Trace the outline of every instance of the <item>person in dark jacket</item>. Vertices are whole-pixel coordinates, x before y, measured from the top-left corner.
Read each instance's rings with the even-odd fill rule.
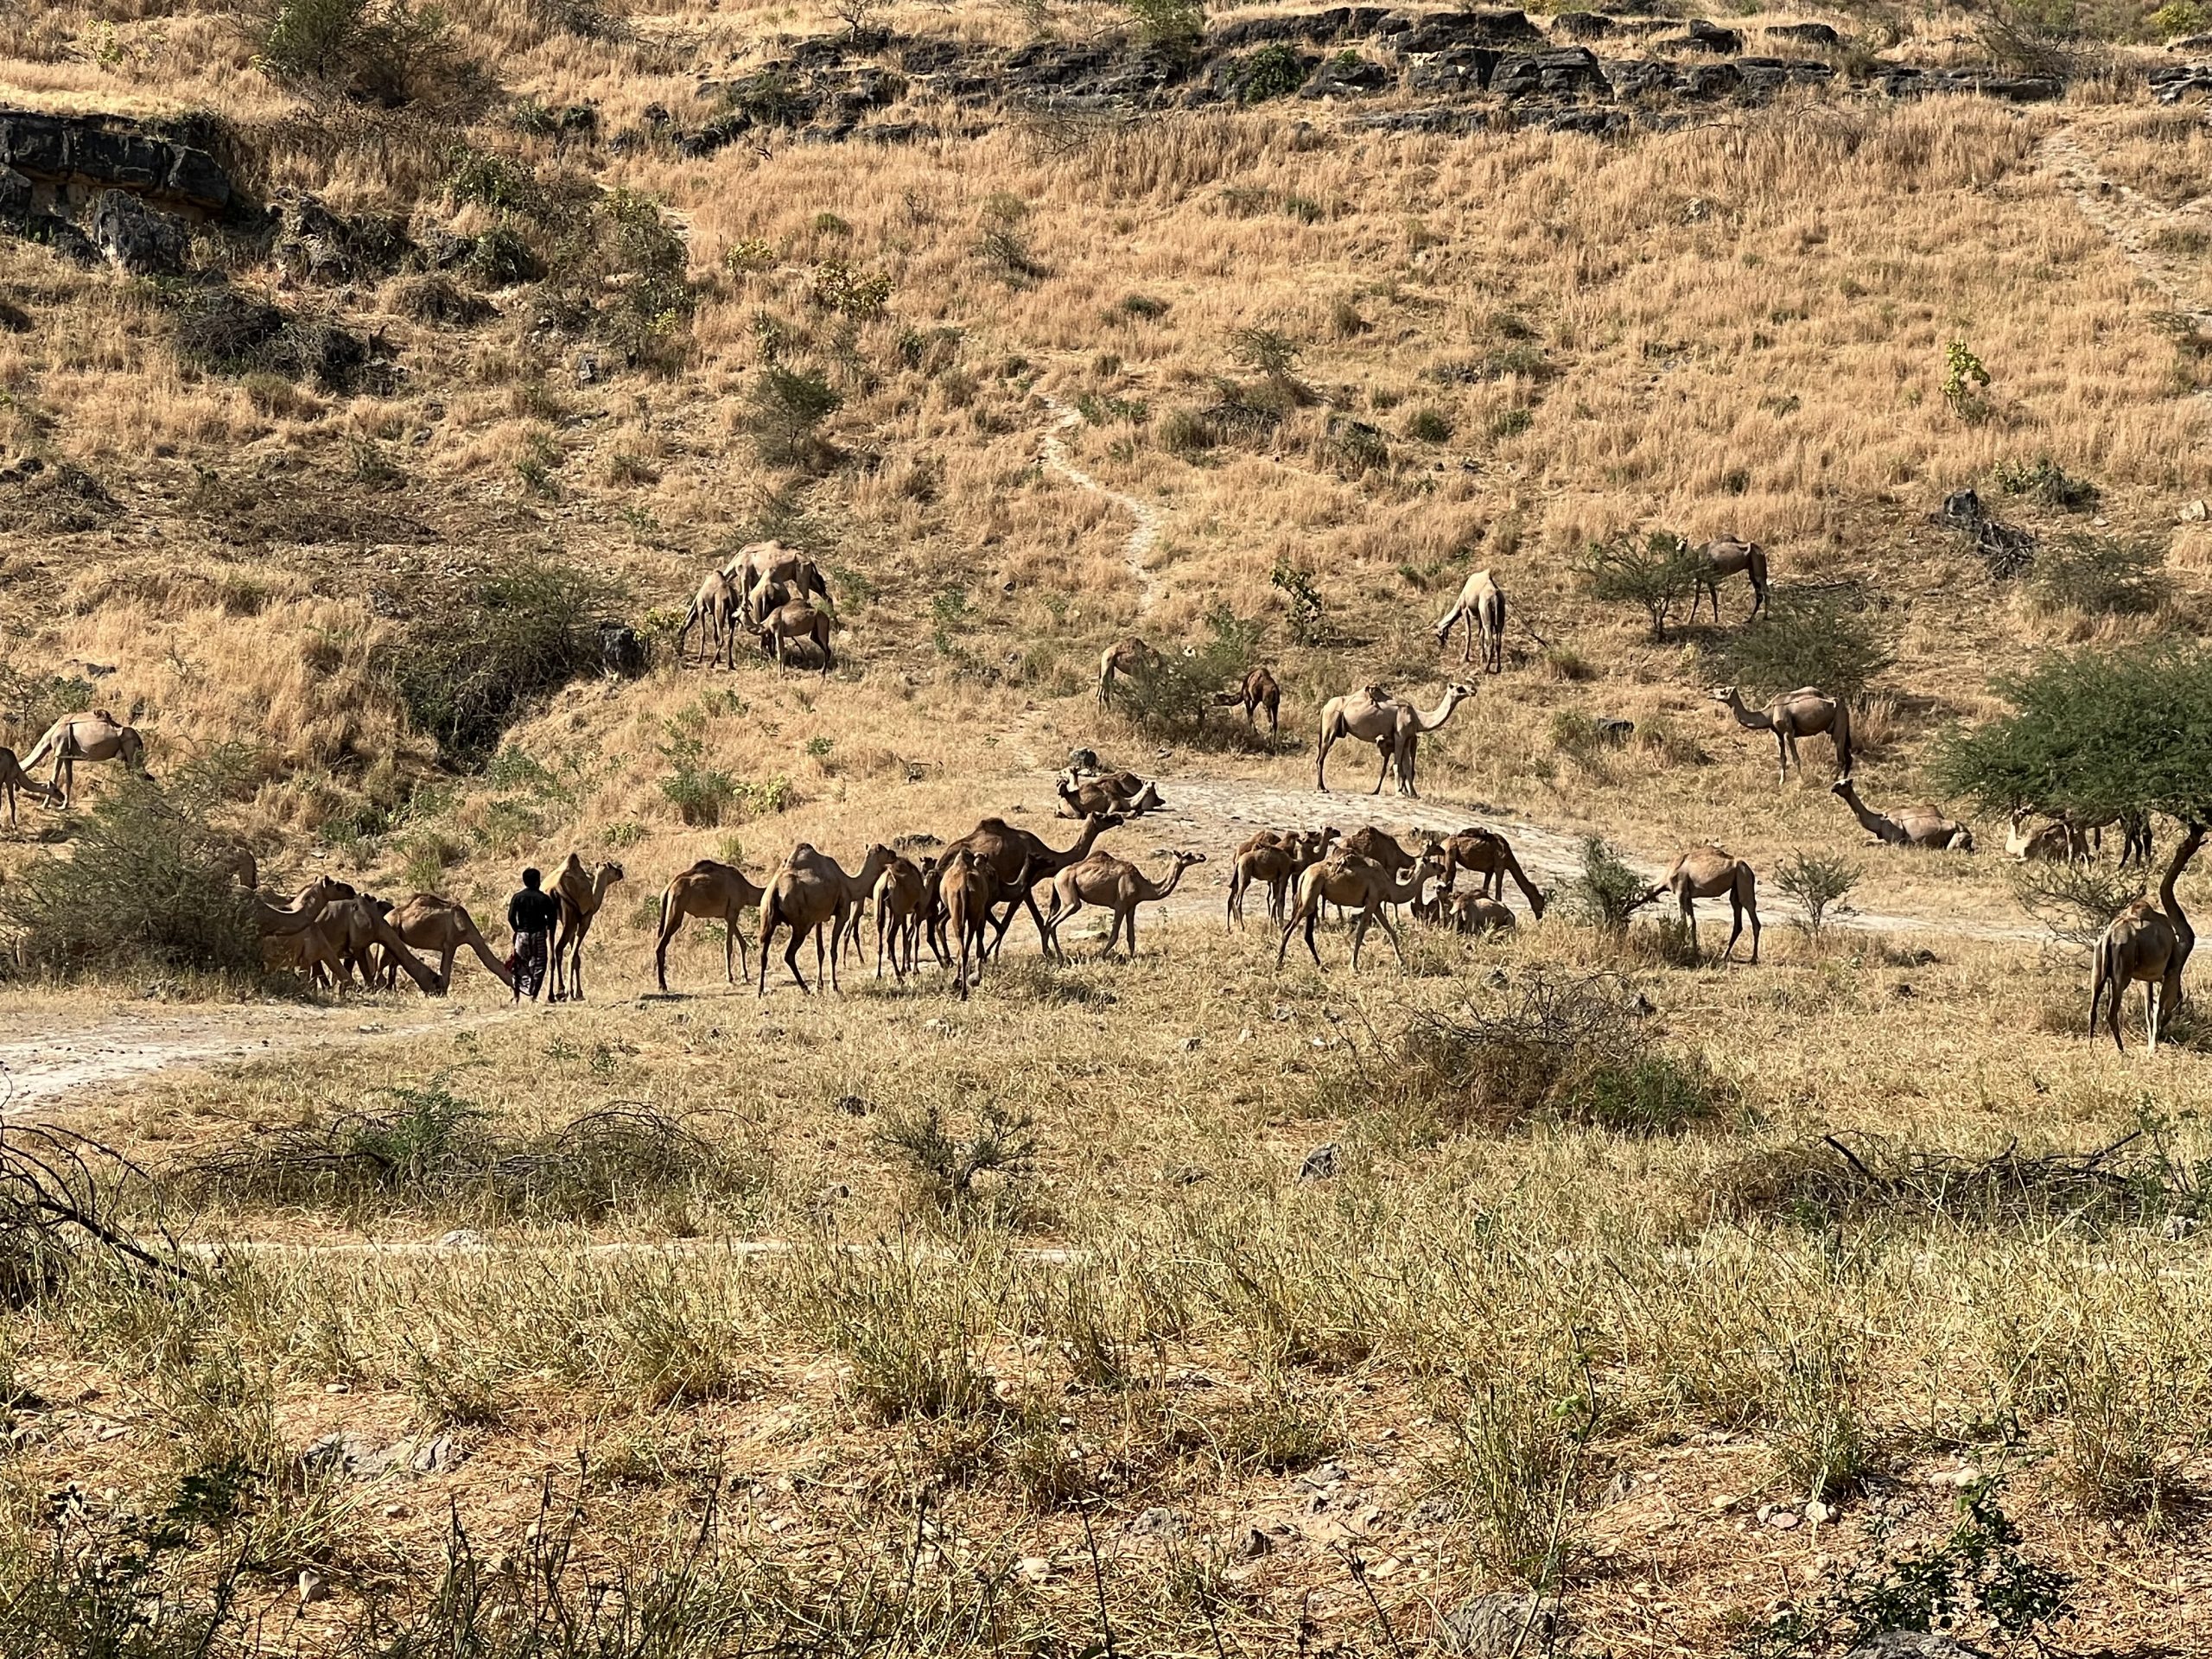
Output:
[[[542,890],[542,872],[533,867],[522,871],[523,887],[511,899],[507,918],[514,939],[513,995],[516,1001],[526,995],[536,1001],[546,976],[553,933],[559,918],[559,901]]]

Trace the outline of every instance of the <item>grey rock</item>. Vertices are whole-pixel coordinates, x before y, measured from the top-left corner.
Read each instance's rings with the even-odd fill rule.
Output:
[[[587,350],[578,352],[573,361],[573,371],[576,383],[579,386],[586,386],[594,384],[601,376],[601,365],[598,353]]]
[[[1497,1592],[1478,1597],[1442,1616],[1438,1635],[1440,1650],[1451,1655],[1475,1656],[1533,1655],[1551,1651],[1559,1636],[1560,1608],[1558,1599],[1528,1594]]]
[[[1449,1522],[1459,1513],[1456,1503],[1446,1494],[1433,1493],[1415,1503],[1407,1512],[1406,1520],[1408,1526],[1416,1529],[1435,1527]]]
[[[0,221],[16,225],[26,223],[34,213],[34,184],[28,176],[10,168],[0,167]]]
[[[1147,1538],[1176,1539],[1183,1536],[1187,1529],[1184,1517],[1178,1510],[1164,1506],[1146,1509],[1129,1523],[1128,1531],[1132,1537]]]
[[[1311,99],[1366,95],[1382,92],[1392,85],[1395,76],[1382,63],[1349,54],[1325,59],[1299,93],[1301,98]]]
[[[388,1471],[399,1459],[396,1455],[404,1445],[390,1446],[367,1434],[351,1429],[330,1433],[308,1446],[302,1454],[302,1464],[310,1476],[369,1478]]]
[[[1330,1142],[1313,1148],[1304,1160],[1297,1178],[1300,1182],[1316,1181],[1332,1179],[1338,1173],[1340,1149],[1337,1143]]]
[[[1667,44],[1732,56],[1742,51],[1743,39],[1739,31],[1719,26],[1701,19],[1690,21],[1683,35]]]
[[[631,626],[619,621],[601,621],[596,627],[602,668],[606,673],[619,677],[633,678],[644,673],[647,664],[647,652],[643,640]]]
[[[1841,47],[1841,36],[1833,26],[1821,22],[1800,22],[1764,27],[1764,33],[1770,36],[1797,41],[1808,44],[1833,48]]]
[[[90,205],[89,230],[92,241],[116,268],[131,276],[175,276],[182,273],[189,249],[189,232],[183,221],[119,189],[103,191]]]
[[[1963,1659],[1966,1650],[1948,1637],[1933,1633],[1897,1630],[1878,1632],[1850,1650],[1846,1659]]]
[[[1274,1542],[1266,1532],[1257,1526],[1247,1524],[1232,1531],[1227,1540],[1229,1550],[1238,1560],[1256,1560],[1272,1552]]]
[[[1578,41],[1601,38],[1614,32],[1618,25],[1613,18],[1600,13],[1577,10],[1556,13],[1554,19],[1554,31]]]

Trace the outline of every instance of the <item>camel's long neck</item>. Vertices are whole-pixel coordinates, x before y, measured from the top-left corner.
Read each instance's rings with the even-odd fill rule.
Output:
[[[1456,695],[1447,694],[1433,710],[1424,712],[1416,708],[1413,711],[1415,729],[1421,732],[1433,732],[1447,721],[1460,700]]]
[[[1891,826],[1887,819],[1873,812],[1860,800],[1853,788],[1838,791],[1853,813],[1858,822],[1871,833],[1885,839]]]
[[[2177,886],[2181,874],[2203,843],[2208,830],[2203,824],[2189,823],[2186,834],[2171,859],[2160,886],[2161,905],[2182,940],[2183,960],[2194,948],[2194,932],[2177,897]]]
[[[1166,899],[1174,892],[1188,867],[1179,861],[1173,867],[1164,880],[1148,881],[1147,885],[1151,888],[1147,901],[1155,902]]]
[[[1725,704],[1740,725],[1749,729],[1772,730],[1774,722],[1771,718],[1763,711],[1754,711],[1745,707],[1738,695],[1732,693]]]

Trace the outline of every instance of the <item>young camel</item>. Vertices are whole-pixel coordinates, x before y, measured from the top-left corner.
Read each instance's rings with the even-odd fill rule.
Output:
[[[11,829],[18,827],[17,793],[19,789],[34,794],[50,804],[59,800],[58,791],[30,777],[12,749],[0,747],[0,795],[4,795],[9,825]]]
[[[1505,879],[1510,877],[1525,897],[1534,918],[1541,920],[1545,912],[1546,899],[1526,875],[1505,836],[1478,826],[1470,826],[1441,843],[1447,858],[1444,876],[1444,893],[1450,894],[1459,869],[1465,869],[1478,876],[1478,893],[1487,899],[1502,899]]]
[[[1419,902],[1428,874],[1418,865],[1402,881],[1394,882],[1380,862],[1340,849],[1303,872],[1299,877],[1295,905],[1283,928],[1278,951],[1278,969],[1283,965],[1290,936],[1302,927],[1304,940],[1318,968],[1322,966],[1314,939],[1322,903],[1359,912],[1353,925],[1351,965],[1357,971],[1361,947],[1370,926],[1378,922],[1392,943],[1402,968],[1405,960],[1399,932],[1384,912],[1384,906]]]
[[[1758,963],[1761,925],[1756,906],[1757,878],[1751,866],[1712,843],[1683,853],[1672,865],[1664,878],[1637,900],[1637,906],[1651,902],[1662,893],[1673,892],[1690,932],[1694,953],[1700,949],[1694,899],[1726,896],[1730,899],[1733,926],[1721,961],[1729,960],[1748,915],[1751,931],[1751,963]]]
[[[575,853],[571,851],[553,887],[559,907],[559,923],[551,950],[550,1001],[585,1000],[580,963],[584,942],[611,887],[626,878],[621,864],[607,861],[588,873]]]
[[[440,957],[439,980],[449,987],[453,966],[460,950],[467,946],[504,986],[512,989],[512,976],[505,962],[488,945],[465,906],[433,893],[419,893],[388,913],[385,918],[406,945],[423,952],[435,952]],[[397,964],[387,953],[384,977],[387,989],[393,984]]]
[[[1414,779],[1414,754],[1419,735],[1441,728],[1461,702],[1476,695],[1474,687],[1457,683],[1446,686],[1438,706],[1427,712],[1398,700],[1379,686],[1370,685],[1355,693],[1330,699],[1323,707],[1317,751],[1317,789],[1326,793],[1325,766],[1330,750],[1339,739],[1349,737],[1376,743],[1383,759],[1372,793],[1379,794],[1385,778],[1395,766],[1397,793],[1417,798]]]
[[[669,994],[665,957],[670,944],[687,918],[695,917],[721,920],[725,928],[726,984],[734,986],[734,964],[745,960],[747,946],[740,924],[742,912],[760,904],[765,890],[735,867],[715,860],[701,860],[675,877],[664,893],[654,955],[657,982],[661,994]]]
[[[735,635],[732,619],[738,598],[731,581],[720,569],[705,576],[696,594],[677,639],[677,656],[679,664],[684,661],[686,641],[695,628],[700,629],[702,642],[701,663],[722,662],[732,667],[734,663],[724,661]]]
[[[2024,810],[2013,812],[2009,818],[2005,848],[2007,855],[2018,861],[2077,862],[2083,852],[2079,832],[2065,820],[2055,820],[2030,831],[2026,827],[2030,815]]]
[[[1102,654],[1096,689],[1096,701],[1102,709],[1109,705],[1114,681],[1120,676],[1137,671],[1159,661],[1159,653],[1142,639],[1131,636],[1117,641]]]
[[[1272,673],[1264,666],[1253,667],[1236,690],[1216,693],[1211,704],[1222,708],[1242,708],[1249,730],[1256,736],[1256,713],[1263,709],[1269,719],[1268,747],[1272,751],[1279,737],[1280,686]]]
[[[919,864],[901,855],[893,858],[877,879],[873,892],[876,938],[875,978],[882,978],[887,946],[895,980],[899,982],[914,971],[917,945],[927,908],[926,896],[934,881],[936,861],[929,858]]]
[[[1717,589],[1721,582],[1739,572],[1747,573],[1755,596],[1750,616],[1755,618],[1766,605],[1769,598],[1768,561],[1760,544],[1723,538],[1707,543],[1696,550],[1704,561],[1704,571],[1695,580],[1690,622],[1694,623],[1700,598],[1710,597],[1715,626],[1720,621]]]
[[[1485,569],[1470,575],[1450,610],[1433,627],[1440,649],[1446,648],[1453,628],[1464,620],[1465,630],[1462,662],[1472,661],[1478,629],[1484,673],[1502,673],[1503,639],[1506,619],[1506,596],[1492,578],[1491,571]]]
[[[780,673],[785,671],[786,641],[804,639],[813,645],[821,656],[820,673],[826,681],[835,664],[830,639],[832,620],[829,613],[800,599],[785,603],[760,622],[760,643],[764,653],[772,654]]]
[[[1802,763],[1796,746],[1801,737],[1827,734],[1836,751],[1838,779],[1849,779],[1853,769],[1848,709],[1842,699],[1827,697],[1815,688],[1802,688],[1776,698],[1764,710],[1753,712],[1744,705],[1736,687],[1714,687],[1710,698],[1727,708],[1739,725],[1748,729],[1770,731],[1777,743],[1780,779],[1786,782],[1790,765],[1796,764],[1802,778]]]
[[[1832,791],[1844,800],[1861,826],[1882,843],[1926,849],[1972,853],[1975,849],[1970,827],[1949,818],[1930,804],[1902,808],[1892,813],[1877,813],[1864,804],[1849,779],[1840,779],[1832,785]]]
[[[1327,855],[1339,833],[1332,827],[1318,830],[1281,832],[1270,830],[1260,831],[1236,849],[1233,855],[1225,912],[1225,927],[1242,928],[1244,924],[1244,897],[1250,886],[1264,883],[1268,890],[1268,918],[1271,925],[1279,925],[1289,886],[1302,870]]]
[[[765,997],[771,947],[779,928],[788,927],[791,937],[784,957],[802,993],[811,991],[798,966],[798,953],[805,938],[812,937],[817,949],[817,986],[823,976],[823,928],[830,929],[828,976],[830,988],[840,991],[836,960],[844,929],[856,906],[865,899],[895,854],[881,844],[871,845],[858,874],[848,874],[836,861],[807,843],[798,843],[772,880],[760,906],[760,966],[757,995]]]
[[[2094,954],[2088,1030],[2093,1039],[2097,1028],[2099,1005],[2108,988],[2111,994],[2106,1024],[2119,1052],[2125,1052],[2120,1027],[2122,996],[2131,982],[2145,983],[2147,1043],[2154,1055],[2159,1035],[2183,1000],[2183,972],[2194,945],[2193,930],[2175,892],[2178,877],[2206,838],[2206,826],[2191,824],[2168,864],[2155,906],[2147,898],[2138,899],[2115,918],[2098,941]]]
[[[1518,922],[1511,911],[1502,901],[1475,893],[1446,896],[1446,920],[1455,932],[1479,937],[1488,933],[1509,931],[1516,927]]]
[[[22,758],[21,765],[27,771],[50,756],[54,767],[48,788],[50,800],[60,808],[69,807],[73,790],[73,766],[79,761],[95,763],[120,759],[128,772],[142,778],[149,775],[144,761],[143,739],[135,728],[118,721],[110,711],[101,709],[56,721]]]
[[[1203,854],[1178,851],[1170,854],[1171,868],[1163,880],[1147,877],[1136,865],[1109,854],[1096,853],[1054,877],[1052,907],[1047,917],[1047,935],[1052,955],[1063,957],[1058,942],[1058,928],[1087,903],[1111,907],[1113,919],[1099,955],[1109,956],[1125,928],[1130,959],[1137,954],[1135,930],[1135,910],[1142,903],[1164,901],[1174,892],[1187,868],[1208,861]]]

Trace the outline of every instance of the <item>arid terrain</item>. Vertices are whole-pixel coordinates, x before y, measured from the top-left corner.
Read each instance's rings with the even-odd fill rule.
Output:
[[[139,734],[150,779],[80,760],[67,810],[31,782],[0,841],[0,1656],[1678,1654],[2212,1652],[2209,1027],[2184,1005],[2152,1054],[2132,986],[2122,1052],[2089,1035],[2089,941],[2146,884],[2113,823],[2080,861],[2020,862],[1960,735],[2003,728],[2052,661],[2177,661],[2212,621],[2212,16],[2190,0],[2155,12],[1428,9],[545,0],[31,0],[0,15],[0,741],[26,757],[54,719],[99,708]],[[832,994],[803,995],[747,911],[734,984],[719,921],[685,922],[655,976],[664,890],[704,858],[768,884],[793,848],[934,855],[988,816],[1070,848],[1055,782],[1083,750],[1154,783],[1164,805],[1098,836],[1149,878],[1201,854],[1115,956],[1094,904],[1046,951],[1023,914],[964,998],[937,963],[880,975],[873,913]],[[275,906],[315,880],[460,900],[501,958],[520,869],[605,871],[579,1001],[523,1004],[465,947],[439,997],[265,971],[239,852]],[[1497,830],[1547,905],[1479,938],[1398,911],[1351,969],[1345,926],[1284,942],[1261,889],[1226,926],[1229,876],[1254,832],[1332,826],[1426,840]],[[718,663],[685,623],[703,576],[766,541],[819,568],[835,658],[774,663],[743,627]],[[1730,715],[1813,683],[1847,706],[1857,794],[1877,814],[1929,803],[1972,830],[1973,851],[1882,844],[1853,821],[1826,735],[1778,782],[1775,739]],[[1375,684],[1426,710],[1471,690],[1414,748],[1419,798],[1375,785],[1376,745],[1347,736],[1313,779],[1324,702]],[[1726,957],[1727,899],[1606,911],[1707,841],[1756,871],[1761,933]],[[1740,538],[1764,550],[1767,605],[1738,573],[1693,618],[1674,550]],[[1508,598],[1497,673],[1433,627],[1480,569]],[[1281,685],[1279,737],[1216,698],[1261,664]],[[1100,696],[1101,654],[1134,636],[1158,655]],[[2149,887],[2184,832],[2158,816]]]

